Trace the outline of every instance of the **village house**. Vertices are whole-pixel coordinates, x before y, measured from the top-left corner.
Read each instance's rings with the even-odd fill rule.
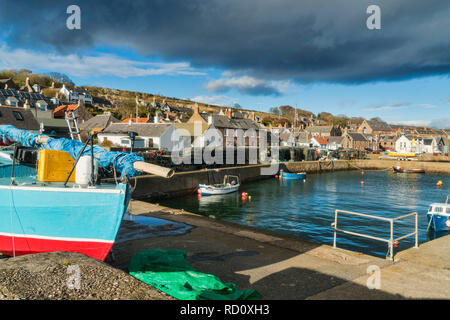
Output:
[[[328,148],[330,150],[338,150],[339,148],[343,148],[342,142],[344,137],[342,136],[331,136],[326,138],[329,143]]]
[[[98,132],[102,131],[112,123],[119,123],[120,121],[110,114],[112,113],[107,111],[102,114],[94,116],[94,117],[84,122],[79,125],[80,130],[87,132]]]
[[[391,150],[391,151],[395,150],[395,143],[398,137],[394,134],[390,134],[392,135],[381,135],[379,141],[379,145],[380,149],[385,150]]]
[[[23,107],[27,100],[31,108],[40,108],[45,105],[45,108],[52,109],[56,106],[54,102],[50,98],[38,93],[32,93],[10,89],[0,89],[0,105],[5,105],[19,107]]]
[[[319,136],[323,137],[336,136],[340,136],[342,135],[342,131],[340,127],[332,126],[310,126],[305,128],[305,131],[309,132],[312,136],[313,137],[319,137]]]
[[[232,113],[230,109],[227,109],[225,113],[221,110],[220,112],[215,114],[211,113],[204,113],[200,114],[197,103],[194,107],[194,113],[188,121],[188,123],[192,123],[199,122],[208,124],[211,127],[207,130],[216,129],[221,133],[223,140],[223,147],[231,147],[238,146],[242,140],[242,143],[246,146],[258,146],[259,132],[261,128],[254,119],[254,113],[251,114],[250,118],[242,118],[232,117]]]
[[[112,123],[102,131],[102,132],[98,133],[98,140],[100,144],[107,140],[113,143],[114,145],[122,147],[131,147],[132,140],[129,135],[131,132],[135,132],[137,135],[135,139],[134,146],[136,148],[153,148],[161,150],[173,150],[174,141],[172,141],[172,135],[176,129],[173,124],[149,123],[133,123],[129,124],[123,123]]]
[[[0,106],[0,125],[12,125],[17,128],[27,130],[39,132],[40,127],[39,123],[36,120],[31,110],[29,109],[25,109],[21,107]]]
[[[323,137],[319,136],[317,137],[313,137],[310,142],[311,146],[318,149],[324,150],[328,149],[329,145],[329,144],[328,140]]]
[[[359,133],[361,133],[365,135],[367,134],[375,136],[394,133],[393,132],[393,130],[391,126],[385,122],[374,120],[364,120],[359,127],[357,131]]]
[[[78,124],[80,124],[92,118],[93,117],[92,115],[85,107],[83,100],[79,99],[78,104],[67,105],[63,105],[58,107],[53,111],[54,117],[54,118],[59,119],[65,119],[66,115],[66,113],[68,114],[72,114],[73,116],[77,118]]]
[[[369,148],[370,148],[370,144],[369,140],[364,136],[366,135],[356,132],[349,132],[345,131],[343,136],[342,145],[343,148],[352,149],[363,151]]]
[[[85,103],[87,104],[91,104],[93,103],[93,99],[89,92],[85,89],[72,87],[67,87],[64,83],[62,87],[59,91],[59,93],[65,96],[69,102],[72,102],[81,100]]]
[[[212,141],[208,141],[205,136],[206,131],[211,127],[208,123],[200,122],[196,123],[175,123],[174,125],[179,135],[183,138],[185,147],[191,147],[204,148]]]
[[[311,136],[309,132],[303,131],[301,132],[299,132],[296,137],[296,146],[299,147],[311,147],[310,144],[312,136]]]

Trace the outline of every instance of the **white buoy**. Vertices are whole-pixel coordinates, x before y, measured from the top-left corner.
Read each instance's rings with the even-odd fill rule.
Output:
[[[91,156],[81,156],[76,166],[75,183],[81,185],[88,185],[91,181],[92,183],[92,173]],[[94,176],[95,180],[98,174],[98,162],[94,159]]]

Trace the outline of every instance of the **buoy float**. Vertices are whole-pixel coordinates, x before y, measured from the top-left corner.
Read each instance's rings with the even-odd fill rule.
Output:
[[[443,182],[442,181],[438,181],[436,185],[437,187],[441,187],[443,184]]]
[[[364,185],[366,183],[363,181],[361,181],[361,185]]]
[[[278,175],[275,175],[275,178],[278,178]]]
[[[251,196],[248,196],[248,198],[251,202]]]
[[[201,189],[197,189],[197,192],[200,196],[201,194]]]
[[[398,247],[399,243],[398,241],[395,241],[394,244],[395,247]]]
[[[248,195],[246,192],[242,192],[241,197],[241,198],[244,202],[247,198],[247,194]]]
[[[361,174],[364,175],[365,173],[365,171],[362,171]]]
[[[450,227],[450,220],[447,220],[446,223],[446,225],[449,229]]]

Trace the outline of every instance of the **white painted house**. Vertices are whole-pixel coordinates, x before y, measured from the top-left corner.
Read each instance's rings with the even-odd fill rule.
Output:
[[[65,96],[66,98],[67,96],[68,101],[77,101],[81,100],[85,103],[88,104],[92,104],[93,100],[92,97],[88,91],[80,88],[68,88],[64,83],[63,85],[59,92]]]
[[[131,139],[127,133],[132,132],[138,133],[134,144],[134,148],[149,148],[171,150],[173,149],[174,142],[172,140],[172,134],[175,130],[174,124],[146,123],[111,123],[104,131],[98,134],[99,143],[102,143],[106,139],[116,145],[122,147],[131,147]]]
[[[416,140],[411,136],[402,135],[396,140],[395,145],[395,151],[399,153],[408,153],[415,152],[415,151],[417,144]],[[414,152],[413,149],[413,145],[414,147]]]

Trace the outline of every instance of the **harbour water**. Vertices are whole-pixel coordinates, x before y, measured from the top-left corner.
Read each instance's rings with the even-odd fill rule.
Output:
[[[308,240],[316,243],[332,245],[333,235],[331,224],[334,220],[334,213],[336,209],[346,210],[391,218],[417,211],[419,215],[419,243],[447,234],[436,234],[426,231],[428,225],[426,213],[431,202],[443,202],[450,191],[450,174],[397,174],[390,171],[368,171],[363,174],[358,171],[343,171],[330,173],[308,175],[306,181],[287,181],[273,178],[243,185],[237,193],[218,196],[205,196],[191,195],[178,198],[161,200],[160,204],[223,220]],[[389,223],[382,221],[343,215],[338,222],[340,228],[389,239]],[[387,255],[387,244],[381,242],[338,233],[337,247],[382,257]],[[414,232],[414,218],[408,218],[395,223],[395,237]],[[402,250],[414,246],[414,237],[400,241],[397,250]],[[252,197],[245,200],[241,200],[241,192],[246,192]],[[438,189],[435,183],[441,179],[445,184]]]

